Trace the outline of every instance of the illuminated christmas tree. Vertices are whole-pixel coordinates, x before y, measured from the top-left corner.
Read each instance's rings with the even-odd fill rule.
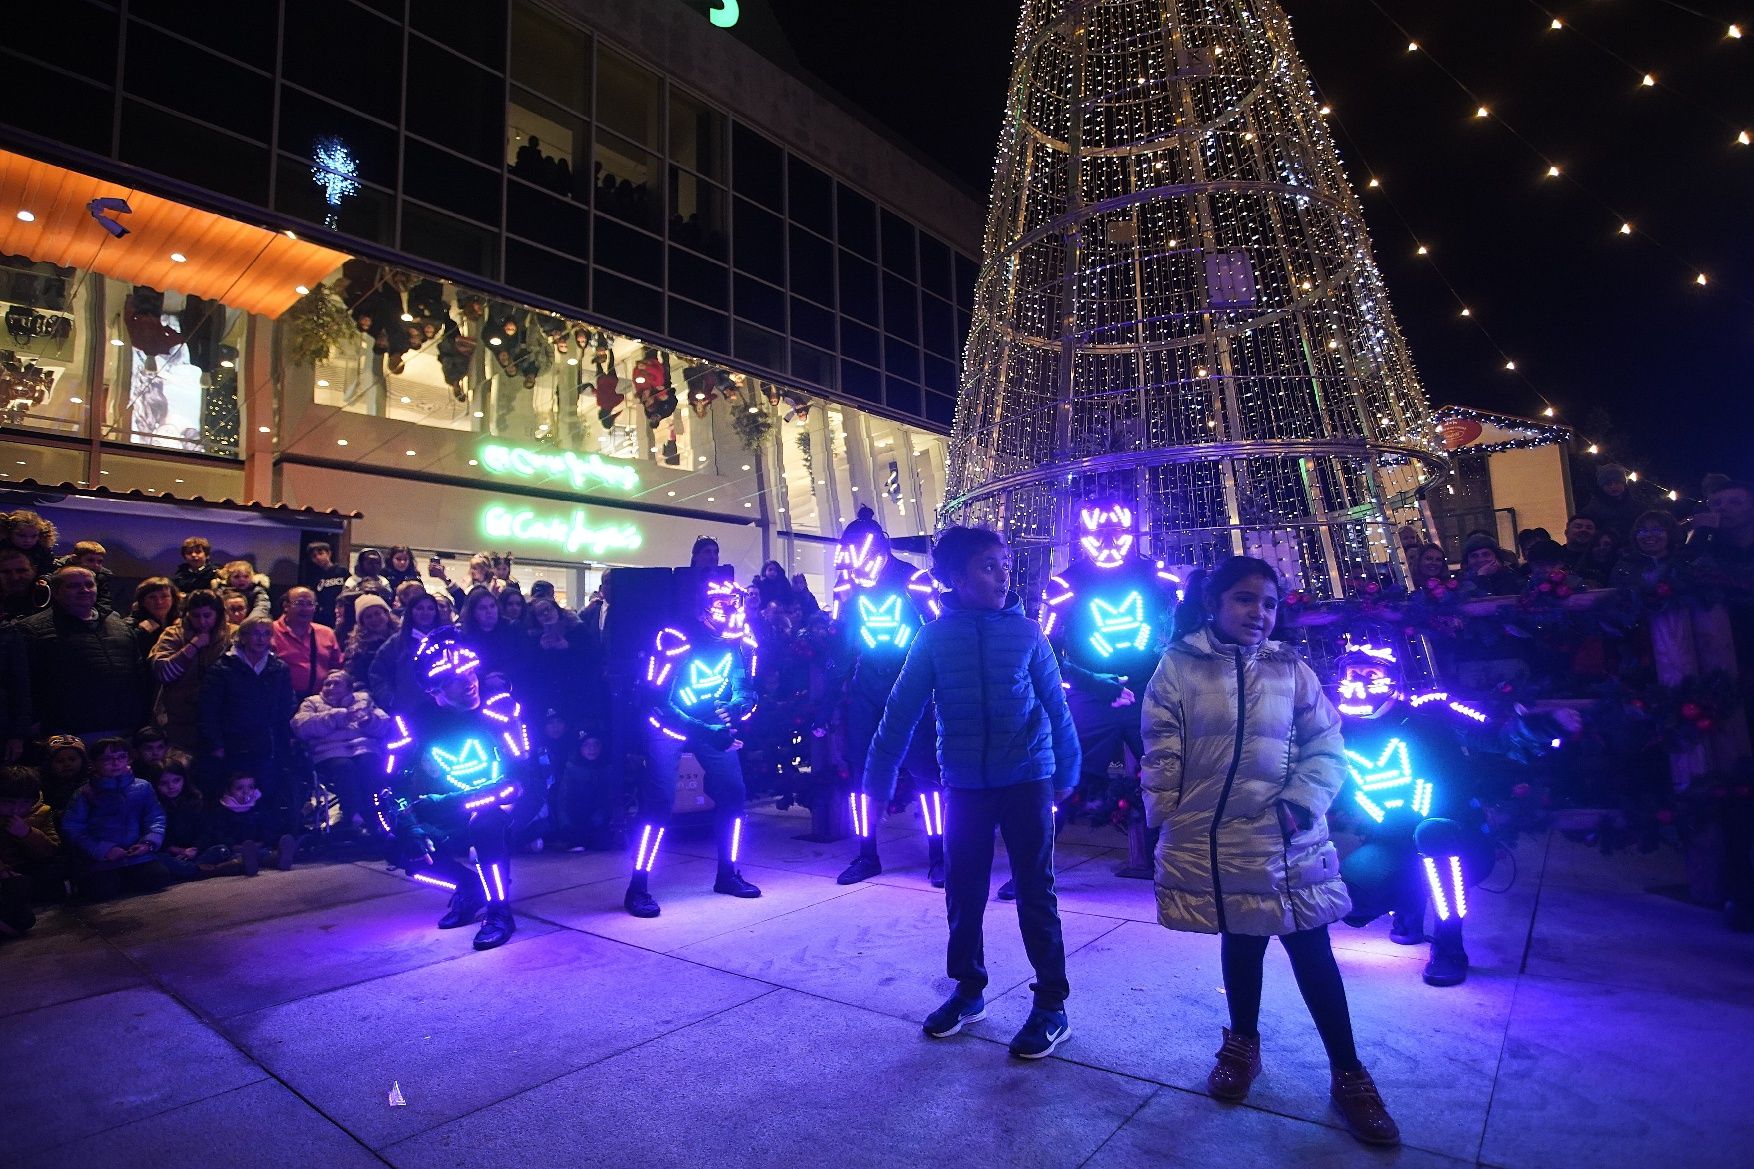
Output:
[[[1168,563],[1209,564],[1235,552],[1266,557],[1311,597],[1337,596],[1353,579],[1404,574],[1394,526],[1420,517],[1416,493],[1446,466],[1428,408],[1315,92],[1294,49],[1287,17],[1273,0],[1024,0],[950,459],[945,522],[994,524],[1013,542],[1025,587],[1040,587],[1050,560],[1063,564],[1078,503],[1100,498],[1132,507],[1146,551]]]

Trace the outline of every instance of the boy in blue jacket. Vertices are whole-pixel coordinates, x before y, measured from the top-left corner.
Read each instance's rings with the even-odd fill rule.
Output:
[[[165,835],[166,818],[152,785],[132,775],[129,742],[118,737],[99,738],[92,747],[96,775],[75,792],[63,817],[61,835],[79,859],[78,885],[91,900],[105,900],[124,892],[156,892],[170,883],[171,875],[156,855]]]
[[[940,619],[922,626],[890,695],[867,759],[863,789],[879,807],[891,798],[901,760],[928,701],[935,701],[939,762],[949,801],[945,817],[948,974],[958,982],[956,992],[923,1022],[927,1034],[941,1039],[984,1017],[986,984],[982,921],[990,887],[995,829],[1003,835],[1016,886],[1019,924],[1034,973],[1034,1009],[1009,1046],[1013,1056],[1042,1059],[1069,1036],[1065,955],[1054,887],[1054,806],[1078,781],[1080,754],[1054,651],[1009,587],[1011,556],[1001,536],[988,529],[955,527],[943,532],[932,551],[932,574],[949,589]]]

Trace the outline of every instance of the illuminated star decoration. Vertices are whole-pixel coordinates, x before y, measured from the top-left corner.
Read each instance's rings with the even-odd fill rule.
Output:
[[[1414,776],[1406,742],[1398,737],[1389,740],[1375,761],[1350,749],[1345,750],[1349,772],[1355,786],[1354,799],[1375,823],[1381,824],[1389,811],[1406,807],[1422,819],[1429,817],[1434,788],[1430,781]]]
[[[359,164],[341,139],[331,136],[317,139],[313,154],[316,165],[312,168],[312,180],[323,190],[325,200],[331,209],[325,214],[324,223],[330,230],[338,226],[338,210],[343,198],[355,195],[361,190],[358,180]]]
[[[1137,590],[1128,593],[1116,606],[1099,599],[1093,599],[1090,605],[1090,614],[1096,628],[1089,638],[1089,643],[1101,657],[1107,658],[1122,650],[1142,650],[1149,640],[1151,631],[1143,616],[1143,599]]]
[[[679,706],[694,707],[718,698],[729,686],[733,652],[726,652],[716,665],[708,665],[698,659],[688,662],[689,681],[678,690]]]
[[[903,621],[902,597],[898,594],[891,594],[878,604],[873,604],[870,598],[863,596],[858,597],[859,632],[867,647],[874,650],[881,645],[892,646],[897,649],[904,649],[912,637],[913,629]]]
[[[483,740],[471,736],[454,753],[435,745],[429,749],[429,758],[439,769],[447,782],[460,791],[471,791],[485,783],[495,782],[499,777],[499,767],[497,759],[489,750]]]

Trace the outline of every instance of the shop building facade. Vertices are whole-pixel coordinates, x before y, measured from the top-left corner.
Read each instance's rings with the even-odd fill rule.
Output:
[[[356,0],[208,7],[72,0],[31,17],[45,35],[3,45],[8,102],[0,108],[0,272],[8,335],[0,341],[0,485],[22,481],[355,511],[354,547],[403,544],[459,560],[478,548],[510,551],[577,603],[603,566],[681,564],[696,536],[711,535],[744,576],[770,558],[823,584],[831,538],[865,504],[898,536],[928,533],[943,490],[945,448],[978,251],[978,203],[780,65],[753,29],[720,30],[689,0],[439,3]]]

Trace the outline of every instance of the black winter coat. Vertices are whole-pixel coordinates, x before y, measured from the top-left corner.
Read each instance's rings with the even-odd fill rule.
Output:
[[[223,748],[228,759],[248,758],[286,760],[290,746],[290,721],[296,706],[289,667],[271,653],[260,676],[235,652],[228,652],[215,663],[203,680],[198,698],[200,740],[204,751]]]
[[[4,684],[8,691],[22,696],[30,721],[40,735],[110,731],[130,732],[147,721],[148,674],[133,631],[122,618],[107,613],[85,623],[53,607],[11,624],[9,630],[21,642],[24,677],[9,677]],[[21,661],[17,655],[7,655],[15,666]]]

